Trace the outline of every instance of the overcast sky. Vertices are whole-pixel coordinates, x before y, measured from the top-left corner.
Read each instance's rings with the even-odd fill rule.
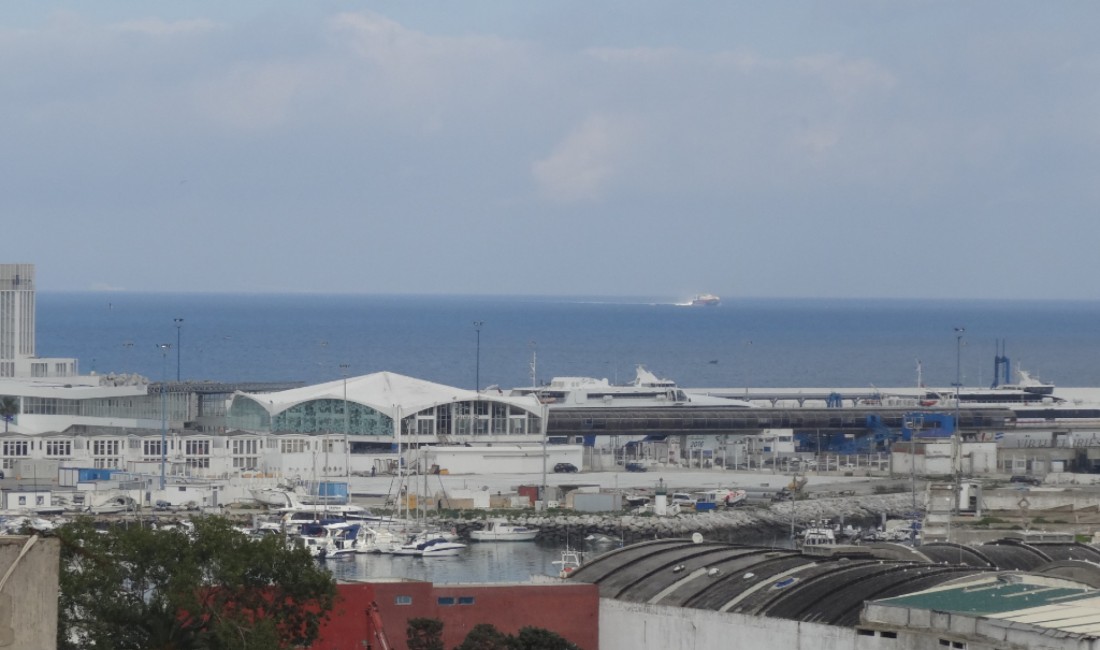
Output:
[[[688,297],[699,292],[748,297],[1100,298],[1100,3],[1003,1],[661,2],[299,2],[221,1],[9,3],[0,19],[0,208],[5,261],[35,263],[41,290],[213,291],[591,295]]]

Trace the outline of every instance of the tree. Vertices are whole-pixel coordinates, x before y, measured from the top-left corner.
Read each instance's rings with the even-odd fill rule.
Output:
[[[337,590],[332,576],[312,559],[305,548],[289,548],[279,535],[253,540],[235,529],[222,517],[195,518],[193,531],[116,525],[103,534],[85,517],[54,532],[62,543],[60,578],[58,649],[65,650],[92,647],[101,650],[238,650],[246,648],[281,649],[312,645],[333,606]]]
[[[513,639],[512,647],[516,650],[581,650],[576,645],[557,634],[546,629],[531,627],[523,627]]]
[[[455,650],[512,650],[511,637],[499,631],[491,624],[482,623],[474,626],[463,641]]]
[[[407,638],[407,646],[409,650],[444,650],[442,635],[444,625],[439,619],[422,618],[412,618],[408,620],[406,632]]]
[[[8,396],[0,397],[0,418],[4,420],[5,433],[7,433],[9,424],[19,412],[19,403],[14,397]]]

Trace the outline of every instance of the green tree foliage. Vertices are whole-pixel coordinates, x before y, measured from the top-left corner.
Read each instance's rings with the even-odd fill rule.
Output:
[[[252,541],[222,517],[195,518],[193,531],[117,526],[99,533],[88,518],[60,527],[55,534],[62,542],[59,610],[58,649],[95,648],[99,650],[239,650],[247,648],[278,650],[312,645],[337,596],[332,575],[317,565],[304,548],[289,549],[279,535]]]
[[[18,401],[14,397],[8,396],[2,396],[0,399],[0,417],[4,422],[4,431],[8,432],[8,424],[12,421],[19,411]]]
[[[408,622],[406,631],[407,637],[407,645],[409,650],[444,650],[442,635],[444,625],[440,620],[428,618],[411,618]]]
[[[552,631],[534,627],[522,627],[516,636],[502,634],[492,624],[476,624],[468,634],[464,641],[454,650],[580,650],[580,648]]]
[[[513,649],[518,650],[580,650],[577,646],[554,632],[540,628],[530,627],[523,627],[514,638]]]
[[[456,647],[455,650],[512,650],[510,643],[511,637],[498,631],[493,625],[482,623],[474,626],[467,635],[462,644]]]

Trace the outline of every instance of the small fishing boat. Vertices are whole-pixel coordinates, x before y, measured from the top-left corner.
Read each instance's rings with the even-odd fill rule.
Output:
[[[568,547],[563,549],[561,559],[553,561],[553,564],[560,566],[559,577],[564,579],[570,577],[574,571],[580,568],[583,563],[583,554],[579,551]]]

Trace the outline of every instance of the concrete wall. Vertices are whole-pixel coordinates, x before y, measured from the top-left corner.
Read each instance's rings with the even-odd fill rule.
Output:
[[[58,583],[60,543],[56,538],[12,536],[0,538],[0,577],[16,562],[14,570],[0,592],[0,648],[50,650],[56,649],[58,606]],[[19,557],[24,548],[28,548],[24,556]],[[31,538],[34,544],[26,547]]]
[[[704,610],[624,602],[611,599],[600,599],[600,650],[705,650],[721,648],[752,648],[765,650],[871,650],[882,648],[898,649],[897,645],[878,644],[879,636],[861,637],[852,629],[819,624]]]
[[[441,469],[446,469],[449,474],[491,474],[510,473],[541,474],[544,466],[543,446],[538,444],[528,445],[494,444],[490,446],[437,446],[420,450],[427,466],[436,465]],[[576,445],[548,445],[546,449],[545,462],[546,472],[552,472],[555,463],[568,462],[580,467],[583,461],[583,447]]]

